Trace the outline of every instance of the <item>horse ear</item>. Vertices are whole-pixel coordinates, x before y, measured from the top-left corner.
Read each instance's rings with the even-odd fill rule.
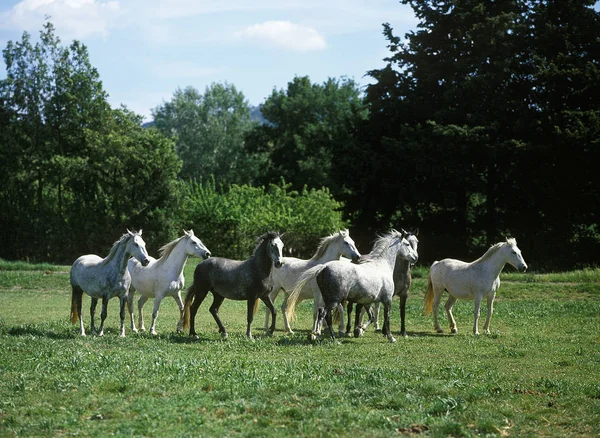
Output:
[[[402,228],[401,227],[400,231],[403,237],[405,237],[410,233],[408,233]]]
[[[138,235],[141,236],[142,234],[142,230],[141,228],[138,232]]]
[[[127,233],[132,236],[135,234],[133,233],[128,229],[127,228]]]
[[[414,230],[412,234],[416,236],[418,236],[419,232],[419,228],[418,228],[414,229]]]

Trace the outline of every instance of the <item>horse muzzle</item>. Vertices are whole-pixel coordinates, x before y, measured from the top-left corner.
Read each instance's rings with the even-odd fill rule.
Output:
[[[205,260],[211,257],[212,254],[208,251],[204,254],[203,258],[205,259]]]
[[[277,268],[281,268],[283,266],[284,262],[280,261],[278,261],[274,263],[275,267]]]
[[[142,266],[144,266],[144,267],[148,265],[150,262],[151,261],[147,258],[141,261]]]

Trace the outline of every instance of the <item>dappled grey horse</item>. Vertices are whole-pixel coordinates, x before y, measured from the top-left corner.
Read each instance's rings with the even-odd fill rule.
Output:
[[[406,239],[404,233],[393,230],[383,236],[379,237],[369,258],[363,262],[358,264],[334,261],[312,268],[303,275],[292,293],[289,300],[288,318],[293,317],[296,296],[305,283],[315,277],[323,299],[324,307],[319,309],[319,322],[326,320],[330,329],[331,337],[335,339],[332,329],[332,310],[340,303],[346,300],[366,305],[376,302],[382,302],[384,306],[384,322],[383,333],[390,342],[395,342],[390,330],[390,308],[394,291],[393,276],[393,270],[397,256],[404,258],[412,263],[416,262],[418,257]]]
[[[218,315],[219,309],[225,298],[236,300],[247,300],[247,337],[252,339],[251,326],[259,299],[263,301],[273,316],[269,334],[275,330],[276,312],[270,297],[273,288],[272,271],[274,265],[278,269],[283,265],[282,256],[283,243],[278,232],[268,232],[258,238],[257,245],[251,257],[244,261],[240,261],[217,257],[211,258],[199,264],[195,270],[193,283],[188,290],[185,299],[183,328],[190,327],[189,336],[196,336],[195,325],[195,317],[198,309],[208,292],[212,292],[214,299],[209,310],[216,322],[223,339],[227,338],[227,332]]]
[[[405,323],[406,305],[409,290],[412,282],[411,269],[412,263],[400,257],[397,257],[393,273],[394,283],[394,296],[399,296],[400,300],[401,332],[401,336],[405,337],[407,336]],[[366,309],[363,307],[361,313],[360,305],[357,306],[357,313],[361,315],[355,323],[355,336],[359,336],[371,323],[375,323],[375,330],[380,331],[378,320],[379,314],[380,303],[375,303],[373,307],[373,311],[368,322],[361,325],[358,320],[362,321],[363,315]],[[419,231],[417,227],[417,229],[406,232],[406,238],[417,255],[418,255],[418,240],[417,236]],[[348,303],[348,320],[346,332],[350,331],[351,319],[352,303]]]
[[[107,257],[103,259],[95,254],[84,255],[80,257],[73,263],[70,274],[70,283],[72,287],[71,320],[75,324],[79,319],[80,327],[80,335],[85,336],[82,311],[82,296],[84,292],[91,297],[90,317],[91,321],[91,332],[95,332],[94,316],[98,299],[102,299],[101,323],[99,329],[98,335],[102,337],[104,324],[107,314],[107,306],[109,298],[120,296],[120,316],[121,320],[120,333],[121,338],[125,336],[124,320],[125,316],[125,305],[131,282],[131,277],[127,269],[127,263],[129,256],[133,256],[145,266],[149,264],[149,259],[142,236],[142,230],[136,233],[128,230],[119,240],[114,243]]]

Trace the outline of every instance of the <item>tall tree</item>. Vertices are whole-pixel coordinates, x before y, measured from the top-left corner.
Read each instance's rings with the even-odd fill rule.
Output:
[[[593,1],[566,2],[505,0],[492,2],[458,0],[443,2],[424,0],[405,0],[414,10],[420,21],[418,29],[406,35],[406,41],[395,35],[389,23],[383,26],[391,53],[386,68],[369,72],[376,82],[366,90],[371,117],[361,130],[361,157],[374,156],[368,166],[360,163],[364,178],[358,178],[356,193],[374,193],[369,198],[357,197],[348,204],[363,212],[364,221],[375,211],[381,219],[380,224],[397,219],[419,220],[438,237],[438,245],[459,254],[460,248],[489,244],[510,231],[529,236],[539,235],[539,217],[552,210],[546,202],[532,197],[538,190],[561,194],[564,190],[547,183],[552,168],[569,162],[565,152],[582,139],[589,153],[574,156],[591,158],[597,126],[598,99],[596,81],[598,58],[598,13],[592,9]],[[560,174],[576,176],[586,188],[594,185],[593,177],[580,164]],[[557,131],[565,147],[563,157],[547,153],[558,138]],[[398,167],[389,164],[401,161],[407,177],[390,186]],[[391,190],[375,190],[382,178]],[[530,169],[533,159],[545,170]],[[570,237],[567,228],[562,226],[561,237]],[[565,193],[564,199],[568,206],[574,203]],[[524,211],[523,204],[533,207]],[[574,141],[564,142],[570,135]]]
[[[248,139],[248,149],[253,153],[266,153],[268,158],[261,182],[277,182],[282,177],[295,188],[300,189],[305,185],[315,188],[328,187],[336,198],[342,192],[349,175],[336,164],[346,152],[353,141],[353,132],[357,121],[366,117],[359,88],[355,82],[349,79],[338,80],[330,78],[322,84],[313,84],[308,77],[295,77],[293,81],[289,82],[286,90],[274,90],[261,107],[261,111],[268,123],[256,127]]]
[[[230,84],[212,83],[202,95],[193,87],[176,90],[171,101],[163,103],[153,110],[154,120],[159,131],[175,140],[178,153],[183,162],[180,178],[209,180],[213,174],[217,184],[250,183],[255,177],[256,167],[252,157],[245,152],[244,136],[253,126],[250,115],[250,107],[243,94]]]

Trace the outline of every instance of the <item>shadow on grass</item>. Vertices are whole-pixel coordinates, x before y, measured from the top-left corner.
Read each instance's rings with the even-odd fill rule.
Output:
[[[58,339],[62,340],[67,339],[72,339],[77,336],[73,333],[67,332],[54,330],[50,328],[47,328],[34,325],[23,325],[15,327],[5,328],[4,332],[9,336],[27,336],[42,337],[52,339]]]

